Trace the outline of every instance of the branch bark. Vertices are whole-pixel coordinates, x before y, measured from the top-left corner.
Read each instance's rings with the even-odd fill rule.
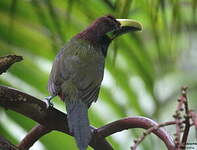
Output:
[[[27,150],[41,137],[46,134],[50,132],[51,130],[42,125],[38,124],[40,125],[35,126],[25,137],[20,143],[18,146],[19,149],[22,150]]]
[[[137,116],[138,117],[131,117],[119,120],[106,125],[96,130],[98,135],[102,137],[106,137],[117,132],[118,132],[129,129],[134,128],[139,128],[148,129],[152,127],[156,127],[160,125],[154,121],[150,119],[145,117],[141,117]],[[174,150],[175,146],[172,137],[163,129],[159,128],[155,130],[153,130],[153,133],[161,139],[169,150]]]
[[[7,72],[6,71],[11,65],[15,63],[23,60],[22,56],[11,55],[7,55],[7,56],[0,57],[0,74],[2,74],[3,72]]]
[[[0,136],[0,150],[19,150],[19,148],[18,148],[12,144],[7,140],[4,138]]]
[[[187,87],[182,87],[182,92],[181,90],[182,95],[182,99],[184,100],[182,100],[184,104],[185,110],[185,115],[186,113],[185,120],[186,123],[185,124],[185,129],[183,135],[182,140],[181,142],[183,147],[185,148],[187,141],[189,133],[190,127],[191,126],[190,123],[190,116],[191,118],[190,113],[188,106],[187,93]]]
[[[10,109],[22,114],[31,119],[39,123],[40,124],[30,131],[26,137],[22,141],[18,146],[22,149],[28,149],[37,140],[42,136],[46,134],[52,130],[56,130],[67,134],[72,135],[69,131],[67,121],[67,115],[61,112],[54,108],[48,108],[47,110],[46,104],[42,101],[34,97],[22,92],[15,89],[10,88],[2,86],[0,86],[0,105],[8,109]],[[93,131],[93,137],[89,145],[96,150],[114,150],[111,146],[104,138],[114,133],[133,128],[142,128],[147,129],[158,124],[154,121],[150,119],[143,117],[130,117],[113,122],[106,125],[100,128],[96,129],[93,127],[91,127]],[[172,139],[165,130],[159,128],[153,132],[155,134],[165,143],[169,150],[173,150],[174,146]]]
[[[49,131],[54,130],[60,131],[72,136],[72,135],[69,131],[68,125],[67,122],[67,115],[60,111],[54,108],[48,108],[47,110],[46,103],[34,97],[22,92],[15,89],[2,86],[0,86],[0,105],[7,109],[10,109],[19,113],[20,113],[29,118],[48,128]],[[29,132],[27,136],[23,139],[23,143],[22,143],[18,145],[22,148],[28,149],[31,145],[32,147],[33,141],[39,140],[39,135],[41,136],[45,134],[48,132],[45,133],[45,130],[41,130],[37,129],[35,129],[40,127],[38,126],[30,132]],[[93,138],[90,143],[90,146],[94,148],[96,150],[101,150],[99,149],[106,150],[113,150],[113,149],[109,143],[103,138],[97,138],[96,140]],[[30,138],[30,136],[32,141],[31,144],[27,143],[26,141],[24,144],[25,139],[26,140]],[[93,131],[95,128],[91,127]],[[36,131],[38,133],[33,133]],[[31,136],[33,135],[38,135],[36,136]],[[25,143],[28,144],[29,145],[24,145],[26,144]]]

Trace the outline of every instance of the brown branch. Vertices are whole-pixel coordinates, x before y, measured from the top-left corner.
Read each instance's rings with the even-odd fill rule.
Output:
[[[8,109],[10,109],[22,114],[27,117],[31,119],[48,128],[48,130],[55,130],[60,131],[72,136],[72,135],[69,131],[67,121],[67,115],[58,110],[54,108],[51,108],[47,109],[46,104],[42,101],[34,97],[22,92],[15,89],[10,88],[2,86],[0,86],[0,105]],[[90,146],[94,148],[96,150],[101,150],[99,149],[106,150],[114,150],[111,146],[104,138],[100,138],[96,140],[93,138],[90,143]],[[39,135],[41,136],[45,134],[45,130],[33,129],[23,140],[23,143],[19,144],[26,148],[30,148],[28,147],[32,145],[24,141],[27,140],[27,142],[30,136],[32,141],[32,142],[37,140],[40,136],[33,136],[31,137],[32,134]],[[94,130],[93,126],[92,128],[91,126],[92,130]],[[34,133],[35,131],[39,133]],[[27,144],[29,145],[25,145],[25,143]]]
[[[6,56],[0,57],[0,74],[2,74],[3,72],[7,72],[6,71],[11,65],[15,63],[23,60],[22,56],[10,55]]]
[[[46,134],[50,132],[51,130],[42,125],[38,125],[36,126],[29,132],[28,133],[25,137],[20,143],[18,146],[19,149],[22,150],[27,150],[41,137]]]
[[[0,150],[19,150],[19,148],[18,148],[12,144],[7,140],[4,138],[0,136]]]
[[[190,117],[190,112],[188,108],[187,95],[187,87],[182,87],[182,96],[184,104],[185,110],[185,115],[186,113],[185,120],[185,128],[182,139],[182,140],[181,142],[183,147],[184,149],[188,138],[190,127],[190,119],[191,115]]]
[[[175,140],[176,150],[186,149],[185,148],[188,137],[190,128],[192,125],[190,123],[190,117],[192,121],[192,111],[190,111],[188,106],[187,91],[187,87],[185,86],[184,85],[181,89],[181,95],[178,100],[178,103],[175,115],[174,116],[176,123],[176,129]],[[181,141],[181,132],[183,132],[182,139]],[[185,124],[185,128],[183,124],[183,122]],[[184,110],[184,114],[183,112]]]
[[[180,150],[182,146],[181,143],[180,138],[181,140],[181,130],[183,127],[183,123],[181,122],[182,118],[181,113],[183,110],[184,99],[181,95],[178,99],[178,104],[174,115],[173,116],[174,118],[176,123],[176,127],[175,140],[174,140],[176,147],[177,150]]]
[[[181,89],[181,95],[178,100],[178,104],[176,110],[176,112],[174,116],[176,123],[176,128],[175,141],[176,149],[179,150],[184,149],[186,144],[189,132],[190,126],[190,112],[188,108],[187,97],[187,87],[185,86],[184,85]],[[182,139],[181,141],[181,132],[183,132]],[[185,126],[184,128],[183,122],[184,122]],[[185,111],[183,114],[184,109]],[[181,121],[182,119],[183,121]]]
[[[142,117],[129,117],[131,118],[127,118],[116,121],[106,125],[100,128],[96,129],[97,135],[101,137],[106,137],[114,133],[133,128],[139,128],[148,129],[154,126],[158,126],[158,124],[154,121],[148,118]],[[153,133],[159,137],[165,144],[169,150],[174,150],[175,146],[173,142],[172,137],[163,129],[158,129],[153,131]]]
[[[45,134],[53,130],[57,130],[65,133],[71,135],[68,128],[67,120],[67,116],[63,113],[54,108],[46,109],[46,104],[42,101],[34,97],[14,89],[6,87],[0,86],[0,105],[8,109],[10,109],[22,114],[28,117],[42,125],[36,127],[30,132],[28,134],[19,145],[20,148],[27,149],[38,139]],[[119,132],[126,129],[135,128],[142,128],[147,129],[158,124],[152,120],[144,117],[130,117],[132,118],[127,118],[119,120],[104,126],[98,129],[91,127],[93,131],[93,137],[90,144],[95,150],[114,150],[111,146],[104,138],[114,133]],[[163,140],[163,141],[169,149],[172,149],[174,146],[170,136],[163,129],[159,129],[154,131],[154,132],[159,138]]]
[[[139,138],[140,139],[134,140],[134,144],[131,148],[131,150],[136,150],[137,146],[144,140],[146,136],[155,131],[162,127],[163,127],[176,124],[176,121],[168,121],[170,122],[165,122],[152,127],[147,130],[142,134],[144,135]],[[174,150],[174,146],[173,145],[172,150]]]
[[[163,126],[166,126],[174,124],[176,125],[176,131],[174,143],[175,143],[175,149],[178,150],[185,149],[185,147],[187,140],[189,132],[190,127],[193,125],[197,126],[196,125],[197,123],[196,119],[196,115],[193,111],[189,110],[188,106],[187,91],[187,87],[185,86],[183,86],[181,90],[181,95],[178,100],[178,103],[175,114],[173,116],[175,119],[175,121],[165,122],[156,126],[151,127],[151,128],[144,132],[143,136],[136,140],[134,140],[134,146],[131,147],[132,150],[136,150],[137,146],[144,140],[144,138],[152,132]],[[193,123],[194,124],[190,124],[190,117]],[[181,132],[183,132],[182,139],[181,141]],[[183,113],[184,109],[186,111]],[[184,128],[184,124],[185,124],[185,128]],[[183,131],[183,127],[184,129]]]

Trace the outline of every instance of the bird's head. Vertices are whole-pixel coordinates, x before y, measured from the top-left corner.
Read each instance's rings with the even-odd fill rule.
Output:
[[[102,36],[110,32],[117,30],[119,30],[121,25],[120,22],[117,21],[113,16],[109,15],[105,16],[99,18],[94,21],[90,27],[91,28],[92,28],[96,31],[98,32],[99,36]]]
[[[142,30],[142,25],[138,22],[134,20],[130,19],[117,19],[111,15],[107,15],[97,19],[86,29],[77,35],[77,37],[86,40],[88,40],[95,43],[99,43],[99,41],[102,41],[102,43],[104,39],[109,41],[110,42],[114,39],[120,35],[133,31],[138,31]]]
[[[112,40],[118,36],[132,31],[141,31],[142,29],[142,24],[137,21],[130,19],[117,19],[113,16],[112,15],[109,15],[101,17],[97,19],[96,19],[90,27],[91,28],[92,28],[96,31],[98,36],[102,37],[106,35]]]
[[[98,41],[103,41],[103,37],[104,38],[108,40],[111,41],[120,35],[133,31],[141,31],[142,29],[142,25],[138,22],[134,20],[130,19],[114,19],[116,18],[110,15],[106,15],[108,16],[104,16],[97,19],[86,29],[80,33],[76,35],[79,38],[90,41],[96,43],[100,42]]]

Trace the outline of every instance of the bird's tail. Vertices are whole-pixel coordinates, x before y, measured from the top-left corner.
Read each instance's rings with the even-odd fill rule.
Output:
[[[67,103],[66,104],[67,111],[68,115],[68,123],[70,131],[74,136],[77,144],[80,150],[86,150],[86,148],[87,148],[91,138],[91,130],[89,126],[88,113],[88,109],[85,103],[84,103],[80,100],[74,100],[76,101],[71,101]]]

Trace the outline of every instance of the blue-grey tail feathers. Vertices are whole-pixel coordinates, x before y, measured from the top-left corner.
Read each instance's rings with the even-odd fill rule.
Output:
[[[68,123],[70,131],[74,136],[77,144],[80,150],[86,150],[91,139],[91,130],[89,126],[88,113],[88,109],[86,105],[80,100],[74,100],[67,103],[66,104],[67,111],[68,115]]]

